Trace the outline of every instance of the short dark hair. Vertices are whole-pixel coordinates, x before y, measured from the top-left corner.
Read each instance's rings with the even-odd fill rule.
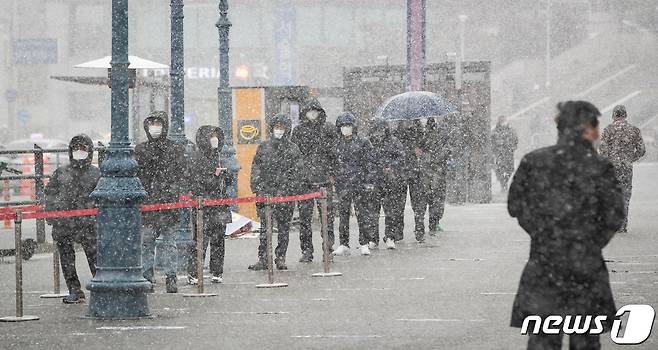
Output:
[[[587,127],[596,127],[599,123],[598,118],[601,114],[597,108],[592,103],[585,101],[565,101],[557,104],[558,114],[555,118],[558,130],[561,134],[574,131],[581,132]]]

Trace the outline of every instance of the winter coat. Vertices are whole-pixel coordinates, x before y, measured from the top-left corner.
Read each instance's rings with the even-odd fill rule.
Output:
[[[644,156],[646,151],[640,129],[628,123],[626,119],[618,119],[605,128],[602,134],[600,151],[602,156],[606,157],[614,165],[617,172],[617,179],[625,185],[629,187],[632,183],[632,164]]]
[[[449,129],[447,123],[444,121],[438,121],[431,119],[428,122],[425,134],[425,143],[423,148],[426,154],[423,160],[426,163],[425,168],[429,169],[432,174],[440,176],[445,176],[447,169],[447,165],[448,161],[451,156],[451,147],[449,137]]]
[[[327,116],[324,110],[316,99],[311,99],[300,111],[300,124],[292,131],[291,141],[297,145],[303,156],[303,181],[312,187],[315,185],[324,185],[328,183],[330,177],[334,177],[337,164],[336,146],[338,135],[334,126],[326,122]],[[309,120],[306,116],[306,112],[316,109],[319,113],[318,118],[314,121]]]
[[[90,196],[101,176],[100,171],[96,166],[92,165],[93,153],[93,142],[87,135],[81,134],[72,138],[68,146],[69,164],[56,169],[52,175],[45,189],[45,206],[47,211],[86,209],[95,207],[94,201]],[[54,232],[60,229],[66,229],[74,231],[90,230],[95,232],[96,216],[82,216],[81,217],[59,218],[46,219],[48,223],[54,226]],[[81,144],[87,149],[88,155],[84,160],[73,160],[73,147]],[[60,237],[53,237],[56,241]]]
[[[531,152],[523,158],[509,189],[508,210],[511,216],[517,218],[520,225],[531,237],[530,255],[522,276],[514,303],[511,321],[511,326],[520,327],[525,317],[531,315],[547,316],[552,315],[606,315],[610,321],[616,312],[611,290],[608,273],[601,251],[606,246],[624,220],[624,206],[621,190],[614,174],[614,169],[611,163],[599,155],[590,143],[579,136],[575,139],[562,136],[556,145]]]
[[[184,154],[184,146],[167,139],[168,126],[167,115],[163,112],[154,112],[144,120],[143,124],[148,140],[136,146],[134,154],[139,167],[138,176],[147,194],[147,198],[143,201],[146,204],[178,202],[180,195],[187,192],[187,165]],[[166,210],[160,211],[144,212],[142,218],[142,224],[153,227],[163,225],[168,226],[177,224],[180,218],[179,210]],[[155,120],[159,120],[163,124],[162,135],[158,138],[153,138],[148,130],[148,125]]]
[[[406,183],[409,171],[409,166],[403,145],[397,138],[393,136],[387,122],[380,120],[372,120],[369,133],[369,139],[373,147],[373,154],[371,158],[374,175],[374,181],[384,188],[393,188],[398,187],[400,183]]]
[[[219,161],[221,146],[224,145],[224,133],[220,128],[208,125],[204,125],[199,128],[196,135],[196,143],[197,149],[191,159],[189,170],[190,191],[194,197],[200,196],[207,199],[227,198],[227,187],[232,185],[235,180],[233,173],[226,171],[221,172],[216,176],[217,167],[221,167]],[[204,207],[204,216],[206,224],[216,226],[231,222],[231,212],[228,205]],[[218,135],[219,143],[219,148],[212,149],[210,142],[210,138],[212,134]]]
[[[514,153],[517,148],[518,142],[518,138],[514,129],[507,125],[498,123],[492,132],[491,143],[494,164],[496,168],[508,173],[512,173],[514,169]]]
[[[356,124],[356,119],[351,113],[347,112],[337,117],[336,126],[340,134],[340,127],[351,125],[353,130],[352,137],[348,139],[341,134],[338,141],[336,151],[338,161],[338,165],[336,171],[336,181],[335,186],[338,193],[346,192],[355,193],[359,193],[365,190],[367,185],[374,185],[375,176],[373,164],[371,158],[373,155],[373,148],[369,140],[359,135]]]
[[[283,196],[300,194],[301,176],[303,172],[300,168],[302,161],[302,154],[298,146],[289,140],[290,135],[291,123],[290,118],[284,114],[279,114],[269,119],[267,130],[269,139],[259,145],[256,153],[252,162],[251,177],[250,182],[252,191],[258,195]],[[280,139],[274,138],[272,134],[274,127],[277,123],[285,125],[286,134]]]
[[[425,132],[418,121],[405,121],[406,124],[399,124],[394,133],[394,134],[399,140],[402,143],[408,167],[408,179],[418,179],[424,171],[424,168],[430,163],[429,156],[425,151],[426,141],[425,136],[426,138]],[[416,154],[416,149],[421,149],[422,153],[419,158]]]

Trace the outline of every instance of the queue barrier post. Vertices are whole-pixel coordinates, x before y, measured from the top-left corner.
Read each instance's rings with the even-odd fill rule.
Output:
[[[311,275],[314,277],[334,277],[344,275],[340,272],[330,272],[330,258],[331,250],[330,243],[328,237],[328,203],[327,192],[324,186],[321,190],[323,195],[320,197],[321,213],[321,230],[323,241],[323,272],[315,273]]]
[[[23,287],[22,264],[23,257],[22,256],[22,244],[21,240],[22,232],[22,216],[20,211],[16,211],[16,215],[14,219],[15,233],[15,246],[16,254],[15,252],[16,288],[16,315],[0,318],[0,322],[20,322],[38,320],[40,317],[23,314]]]
[[[272,212],[273,210],[271,197],[267,197],[265,203],[265,210],[266,232],[266,250],[268,273],[268,284],[260,284],[256,285],[256,288],[277,288],[286,287],[289,285],[285,283],[275,283],[274,280],[273,261],[272,252],[273,216]]]
[[[49,293],[41,295],[40,298],[62,298],[67,296],[69,294],[61,293],[60,286],[60,265],[59,252],[57,246],[57,242],[54,242],[53,253],[53,293]]]
[[[182,297],[211,297],[218,295],[215,293],[204,293],[204,277],[203,272],[205,248],[204,243],[204,231],[203,233],[204,224],[203,220],[204,210],[203,197],[198,197],[196,201],[196,258],[195,256],[196,262],[197,278],[198,282],[197,287],[197,293],[184,293]]]

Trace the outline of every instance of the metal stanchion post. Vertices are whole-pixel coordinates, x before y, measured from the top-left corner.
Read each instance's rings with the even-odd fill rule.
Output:
[[[272,203],[269,197],[266,200],[265,214],[266,218],[266,242],[267,240],[266,248],[268,271],[268,283],[256,285],[257,288],[275,288],[286,287],[289,285],[285,283],[274,283],[273,261],[272,252],[273,219],[272,210]]]
[[[16,277],[16,315],[0,318],[0,322],[17,322],[37,320],[40,318],[36,316],[23,315],[23,289],[22,282],[23,284],[22,267],[22,244],[21,240],[22,232],[22,219],[21,212],[17,210],[14,222],[15,230],[15,249],[16,251],[15,255]]]
[[[184,293],[182,297],[206,297],[217,296],[217,293],[204,293],[204,277],[203,273],[205,245],[203,244],[204,240],[204,234],[203,230],[204,226],[203,219],[203,198],[198,197],[196,203],[196,264],[198,284],[197,285],[197,293]]]
[[[342,272],[330,272],[330,249],[328,235],[328,212],[327,193],[325,188],[322,188],[322,197],[320,197],[321,211],[321,230],[323,241],[323,263],[324,271],[319,273],[312,274],[313,277],[329,277],[342,276]]]
[[[61,293],[60,288],[60,263],[59,254],[56,242],[54,242],[53,247],[53,293],[49,293],[41,295],[40,298],[62,298],[67,296],[69,294]]]

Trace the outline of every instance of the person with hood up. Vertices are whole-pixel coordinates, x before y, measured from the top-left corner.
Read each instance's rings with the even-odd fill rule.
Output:
[[[184,147],[168,139],[168,116],[166,112],[160,111],[154,111],[145,119],[143,124],[148,140],[136,146],[134,154],[139,167],[138,176],[147,194],[144,204],[168,203],[177,202],[182,194],[186,193],[187,173],[187,165],[184,155]],[[142,213],[142,252],[143,276],[154,285],[155,281],[154,271],[155,243],[156,238],[162,236],[162,249],[161,254],[163,267],[166,277],[166,293],[177,293],[177,285],[176,268],[177,260],[177,249],[175,239],[175,231],[180,219],[179,210],[162,210]]]
[[[404,214],[406,198],[408,169],[407,160],[401,142],[393,136],[387,122],[380,119],[373,119],[370,124],[369,139],[373,147],[371,159],[375,185],[373,205],[369,213],[370,220],[374,223],[373,242],[379,242],[379,217],[382,206],[385,214],[385,230],[384,241],[388,249],[396,249],[395,242],[403,239]]]
[[[333,187],[335,180],[335,171],[337,163],[336,150],[337,134],[334,126],[326,122],[326,113],[317,99],[311,98],[300,111],[300,124],[292,131],[291,141],[298,146],[303,156],[303,165],[302,172],[305,176],[303,192],[307,193],[318,191],[323,187],[327,192],[328,214],[328,246],[332,247],[334,242]],[[314,204],[317,203],[318,211],[320,210],[320,201],[315,199],[298,202],[300,226],[300,242],[302,253],[301,262],[311,262],[313,258],[312,230],[311,226]]]
[[[332,254],[337,255],[350,255],[349,242],[349,224],[351,209],[353,204],[359,229],[359,239],[360,251],[362,255],[370,255],[370,249],[377,247],[377,240],[373,240],[374,224],[368,214],[373,209],[369,209],[373,202],[374,182],[371,158],[373,150],[369,140],[357,134],[356,119],[352,113],[346,112],[337,117],[336,126],[340,134],[337,146],[337,153],[338,165],[336,169],[336,180],[335,185],[339,203],[339,235],[340,245]]]
[[[56,169],[52,175],[45,189],[45,203],[47,211],[73,210],[93,208],[95,204],[90,195],[95,188],[101,176],[100,171],[96,166],[92,165],[94,151],[92,141],[87,135],[79,134],[71,139],[68,149],[69,164]],[[72,304],[85,302],[85,295],[83,291],[76,271],[74,243],[79,243],[83,247],[91,273],[95,276],[96,268],[97,242],[96,233],[96,216],[82,216],[78,217],[58,218],[46,219],[53,226],[52,235],[60,255],[62,272],[70,295],[63,299],[63,303]]]
[[[558,104],[559,113],[556,119],[559,137],[556,145],[539,149],[524,156],[513,178],[508,195],[508,212],[529,235],[531,240],[530,255],[522,275],[512,311],[511,326],[521,327],[526,316],[536,315],[545,320],[549,315],[595,317],[600,315],[607,316],[607,321],[603,323],[604,330],[609,331],[616,312],[607,268],[603,258],[602,251],[622,224],[624,217],[624,204],[621,189],[615,175],[615,170],[610,161],[598,155],[593,145],[599,137],[598,126],[599,111],[593,104],[583,101],[569,101]],[[528,349],[561,349],[563,334],[547,334],[529,335]],[[570,339],[570,349],[600,349],[599,335],[571,334]]]
[[[514,153],[517,148],[518,142],[518,138],[513,128],[509,126],[505,116],[500,116],[496,125],[492,132],[491,142],[494,164],[494,168],[496,176],[501,185],[502,191],[506,193],[509,180],[514,171]]]
[[[196,143],[197,149],[192,158],[189,169],[190,173],[190,190],[195,198],[200,196],[206,199],[227,198],[227,188],[235,182],[234,175],[220,164],[220,152],[224,142],[224,133],[219,127],[204,125],[199,128],[196,135]],[[210,271],[212,275],[211,283],[221,283],[223,279],[223,270],[225,251],[225,238],[226,224],[232,222],[230,209],[227,205],[205,207],[203,213],[203,258],[205,262],[206,250],[210,244]],[[196,244],[191,244],[190,249],[190,257],[188,267],[188,284],[194,285],[198,283],[196,258],[197,252]],[[195,240],[197,230],[194,228]]]
[[[445,209],[448,163],[451,155],[451,148],[449,140],[449,126],[445,120],[440,121],[435,118],[428,118],[426,124],[423,119],[420,123],[425,123],[425,153],[421,158],[424,163],[425,174],[422,178],[424,187],[427,195],[422,197],[427,203],[421,203],[421,221],[424,221],[424,208],[427,207],[429,219],[429,231],[430,235],[435,236],[443,230],[440,224]]]
[[[290,141],[291,121],[286,114],[277,114],[268,120],[267,130],[268,140],[260,144],[252,162],[251,178],[250,180],[251,190],[259,196],[287,196],[300,194],[300,164],[302,155],[297,145]],[[287,270],[286,256],[289,239],[289,233],[295,204],[291,202],[272,203],[272,225],[276,222],[278,242],[275,252],[274,262],[278,270]],[[267,270],[267,257],[266,253],[267,243],[267,224],[265,209],[265,203],[257,203],[257,209],[261,224],[261,230],[257,263],[249,266],[249,270]]]
[[[600,153],[614,164],[617,178],[621,185],[624,196],[626,215],[622,226],[619,232],[627,232],[628,218],[628,210],[632,192],[633,168],[633,163],[637,161],[645,155],[646,150],[640,129],[630,124],[628,121],[626,109],[623,105],[617,105],[613,111],[613,122],[604,129],[600,149]]]

